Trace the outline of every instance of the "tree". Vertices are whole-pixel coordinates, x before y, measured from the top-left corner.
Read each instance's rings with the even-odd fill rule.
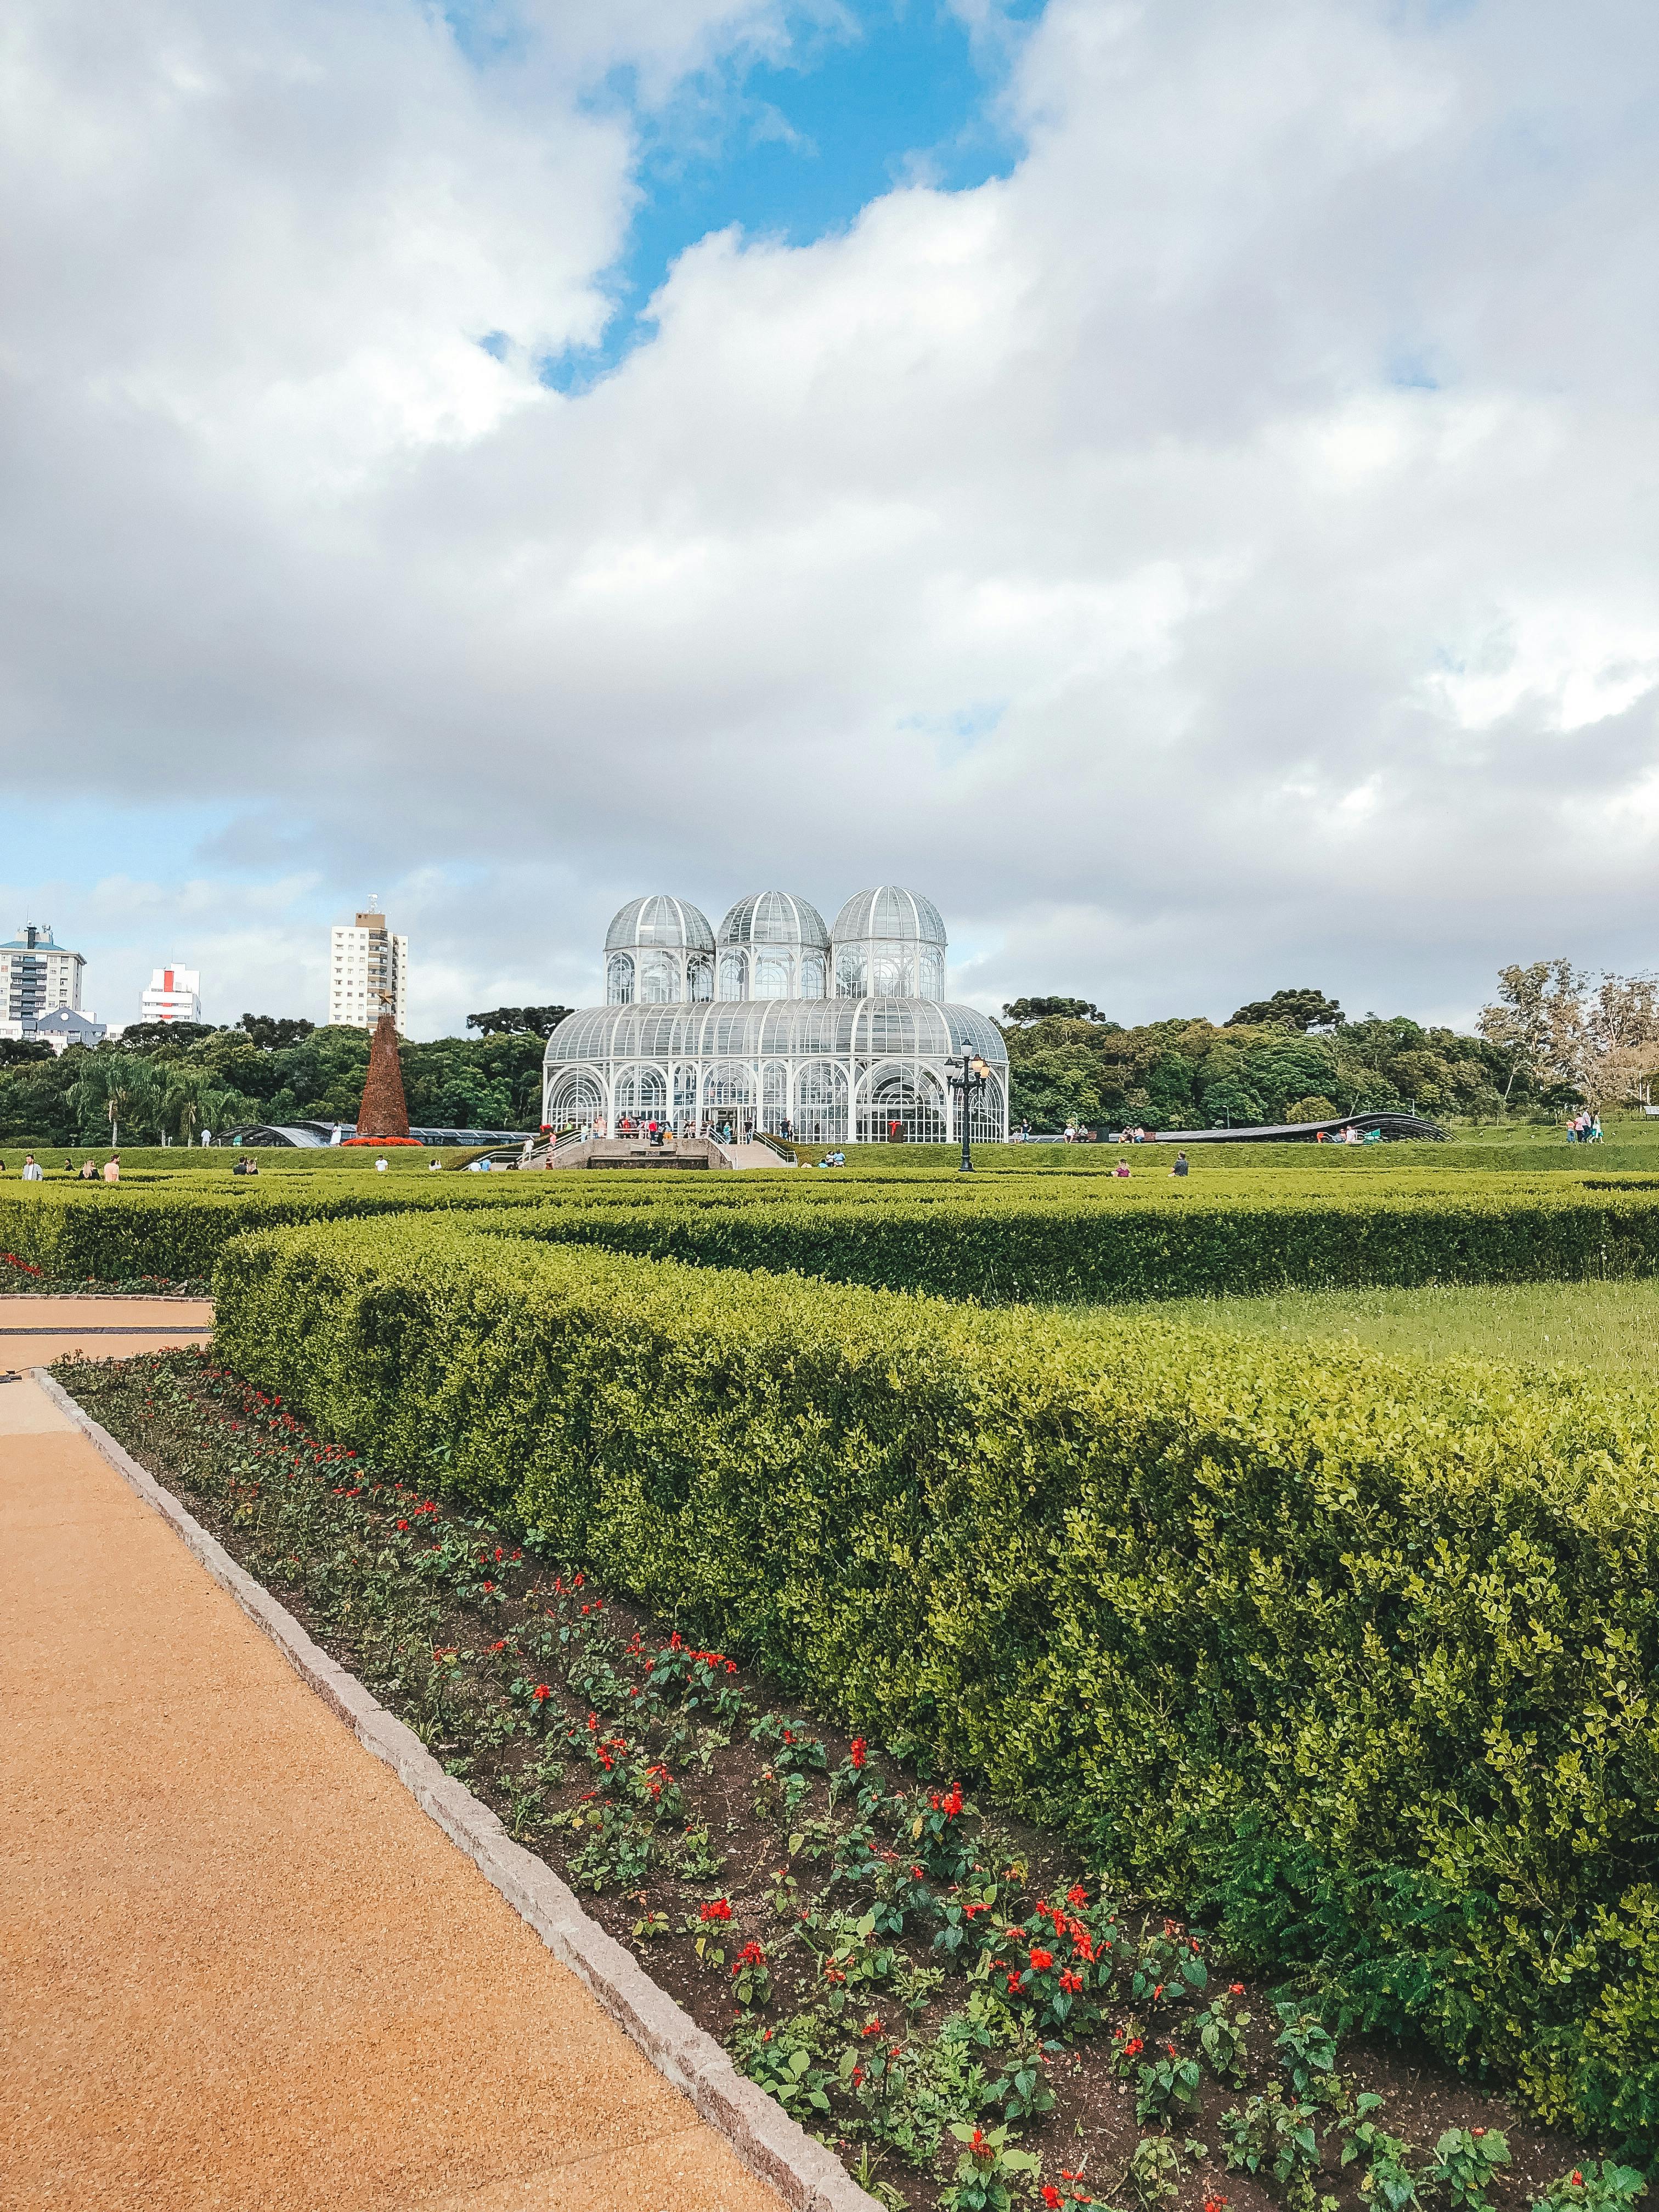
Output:
[[[1510,1066],[1503,1097],[1506,1104],[1517,1075],[1524,1071],[1535,1079],[1577,1087],[1583,1068],[1586,1040],[1583,996],[1589,978],[1565,957],[1511,965],[1498,970],[1498,999],[1481,1010],[1476,1023],[1478,1034],[1505,1052]]]
[[[1040,1020],[1056,1018],[1082,1020],[1104,1024],[1107,1019],[1097,1006],[1080,999],[1066,997],[1028,997],[1004,1005],[1003,1011],[1004,1021],[1021,1028]]]
[[[183,1051],[218,1033],[214,1025],[181,1021],[156,1021],[136,1023],[125,1027],[119,1037],[108,1042],[116,1048],[125,1053],[143,1053],[162,1049]]]
[[[562,1006],[502,1007],[466,1016],[466,1028],[481,1031],[485,1037],[528,1032],[546,1039],[564,1018],[574,1010]]]
[[[0,1038],[0,1066],[48,1060],[56,1056],[51,1044],[42,1040],[30,1038],[20,1039]]]
[[[1311,987],[1279,990],[1266,1000],[1253,1002],[1235,1012],[1226,1027],[1275,1024],[1301,1031],[1339,1030],[1347,1019],[1339,1004]]]
[[[267,1052],[293,1045],[314,1033],[316,1024],[301,1018],[276,1018],[244,1012],[240,1018],[238,1027],[255,1046]]]
[[[142,1122],[155,1111],[157,1102],[155,1077],[143,1056],[106,1048],[83,1055],[70,1097],[81,1118],[82,1133],[95,1132],[100,1119],[108,1121],[112,1148],[118,1145],[121,1121]]]

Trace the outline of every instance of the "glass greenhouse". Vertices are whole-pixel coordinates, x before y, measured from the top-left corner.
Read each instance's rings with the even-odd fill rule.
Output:
[[[970,1134],[979,1141],[1006,1139],[1007,1066],[1003,1038],[987,1016],[945,1000],[946,933],[938,908],[924,896],[888,885],[849,898],[831,929],[807,901],[779,890],[749,895],[734,903],[716,933],[695,905],[665,895],[634,899],[612,919],[604,945],[607,1005],[572,1012],[550,1037],[544,1064],[544,1121],[553,1128],[589,1127],[613,1134],[622,1122],[667,1121],[684,1133],[729,1123],[736,1131],[762,1129],[809,1143],[959,1140],[959,1095],[948,1088],[946,1059],[969,1048],[988,1063],[991,1076],[973,1103]]]

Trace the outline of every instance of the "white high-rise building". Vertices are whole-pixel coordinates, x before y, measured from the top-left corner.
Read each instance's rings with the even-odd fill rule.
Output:
[[[0,945],[0,1035],[14,1040],[33,1037],[39,1018],[64,1007],[79,1013],[84,956],[55,945],[51,926],[24,923],[13,939]]]
[[[169,965],[153,971],[150,983],[142,994],[140,1020],[145,1023],[181,1021],[197,1024],[200,1021],[199,971]]]
[[[391,1012],[399,1033],[405,1030],[408,939],[389,933],[385,915],[373,909],[357,913],[354,925],[337,925],[331,931],[331,965],[328,1024],[373,1029],[382,1010]]]

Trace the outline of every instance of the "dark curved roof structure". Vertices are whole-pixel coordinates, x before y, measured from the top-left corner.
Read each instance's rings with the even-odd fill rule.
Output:
[[[1376,1129],[1384,1141],[1420,1140],[1447,1141],[1447,1132],[1426,1119],[1400,1110],[1355,1114],[1335,1120],[1320,1122],[1156,1133],[1156,1142],[1187,1145],[1223,1142],[1315,1141],[1322,1131],[1328,1139],[1352,1127],[1362,1133]]]

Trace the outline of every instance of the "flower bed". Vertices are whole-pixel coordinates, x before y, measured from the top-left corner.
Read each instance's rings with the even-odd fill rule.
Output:
[[[188,1351],[108,1364],[63,1362],[58,1377],[436,1753],[591,1901],[591,1909],[766,2089],[832,2145],[887,2203],[988,2212],[1015,2203],[1194,2209],[1384,2205],[1389,2212],[1470,2212],[1544,2202],[1553,2212],[1609,2212],[1640,2180],[1612,2177],[1462,2083],[1373,2048],[1338,2049],[1299,1993],[1246,1987],[1186,1920],[1105,1893],[1091,1869],[1036,1832],[981,1815],[958,1785],[819,1725],[733,1662],[617,1601],[580,1565],[548,1557],[310,1431],[290,1410]]]

